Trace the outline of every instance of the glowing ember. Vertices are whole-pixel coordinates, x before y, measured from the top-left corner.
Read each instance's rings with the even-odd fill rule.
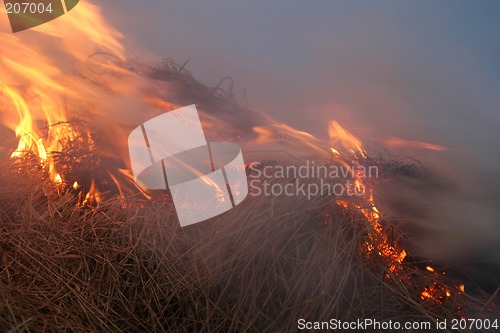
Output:
[[[398,277],[402,281],[406,281],[411,284],[411,279],[406,275],[402,264],[407,256],[407,252],[403,249],[399,249],[395,244],[392,244],[381,223],[381,215],[379,210],[376,206],[373,191],[368,184],[363,183],[363,176],[358,173],[352,173],[357,176],[354,182],[354,186],[368,188],[368,192],[363,198],[366,203],[362,205],[353,203],[343,200],[337,200],[336,203],[343,208],[353,207],[361,213],[369,224],[371,228],[363,245],[364,251],[367,256],[376,256],[385,260],[389,273],[385,277],[390,278],[392,274]],[[359,166],[367,157],[361,142],[350,133],[344,129],[336,122],[330,122],[329,133],[333,144],[339,145],[335,148],[330,148],[336,158],[336,162],[339,162],[346,167],[350,169],[350,164],[346,162],[348,157],[340,153],[339,149],[345,149]],[[433,284],[424,288],[420,295],[421,300],[431,300],[437,303],[441,303],[448,298],[453,296],[452,289],[437,282],[433,282]],[[460,285],[455,289],[455,294],[459,294],[464,292],[464,286]],[[437,275],[433,267],[427,265],[426,270],[431,273]],[[343,157],[346,161],[341,161]]]

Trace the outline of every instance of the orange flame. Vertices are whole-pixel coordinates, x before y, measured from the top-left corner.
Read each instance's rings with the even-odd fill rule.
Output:
[[[364,150],[363,150],[361,141],[349,132],[342,127],[339,123],[335,121],[330,121],[328,132],[333,145],[338,144],[348,151],[353,154],[361,154],[361,156],[366,157]]]
[[[363,246],[366,254],[370,256],[375,255],[386,260],[388,272],[400,277],[404,282],[410,278],[404,275],[404,270],[403,263],[407,255],[406,250],[398,248],[389,238],[381,223],[381,214],[375,203],[373,191],[370,187],[363,183],[363,177],[356,173],[353,174],[357,176],[354,182],[354,186],[358,187],[362,186],[369,189],[368,193],[364,197],[366,204],[354,204],[344,200],[337,200],[337,204],[342,207],[347,208],[351,206],[355,207],[365,218],[371,227]],[[336,144],[345,150],[354,157],[355,163],[359,163],[367,158],[363,149],[361,141],[343,128],[338,123],[334,121],[330,123],[329,132],[332,143]],[[442,303],[447,298],[452,297],[452,289],[435,281],[432,285],[424,287],[420,294],[422,300],[431,300],[438,303]],[[350,169],[349,164],[343,160],[346,157],[340,151],[332,147],[331,150],[335,159]],[[459,285],[454,293],[459,294],[464,292],[464,285]],[[427,266],[426,270],[433,274],[437,274],[432,266]],[[390,273],[385,276],[390,277]]]
[[[407,147],[412,148],[425,149],[437,151],[445,151],[449,149],[446,147],[425,142],[421,141],[407,140],[395,137],[390,137],[382,141],[388,146],[393,148],[400,147]]]
[[[61,139],[71,140],[78,135],[69,123],[66,103],[67,99],[79,99],[83,93],[88,98],[93,94],[87,83],[75,74],[79,71],[76,64],[86,63],[89,55],[98,50],[111,53],[120,59],[124,59],[124,49],[119,40],[122,36],[105,22],[98,7],[88,2],[82,2],[76,10],[72,11],[58,19],[25,32],[20,36],[5,33],[0,35],[0,114],[0,121],[14,132],[18,140],[17,146],[11,154],[11,158],[20,158],[31,154],[37,156],[53,182],[63,184],[63,177],[57,169],[54,156],[62,151]],[[6,20],[1,20],[0,25],[2,29],[8,30]]]
[[[11,158],[18,158],[32,154],[38,156],[40,162],[55,183],[61,183],[65,181],[57,169],[54,154],[61,152],[64,148],[61,144],[61,138],[73,139],[77,134],[69,122],[68,111],[65,101],[69,99],[101,100],[93,85],[78,78],[80,67],[84,64],[90,66],[88,56],[96,52],[112,55],[121,61],[125,59],[124,48],[120,42],[122,36],[105,22],[98,8],[87,1],[79,3],[78,10],[74,10],[57,20],[23,33],[22,38],[12,34],[0,34],[0,109],[2,122],[14,132],[18,139],[17,146],[12,153]],[[402,265],[407,255],[405,249],[398,249],[392,242],[381,224],[381,214],[375,203],[373,192],[371,189],[364,198],[364,204],[352,204],[346,201],[337,200],[337,204],[343,207],[354,206],[365,218],[371,227],[363,246],[367,255],[383,257],[386,261],[388,271],[394,275],[402,274]],[[271,127],[253,127],[258,143],[277,141],[293,144],[299,143],[310,150],[323,153],[327,152],[322,141],[306,132],[296,130],[287,125],[274,123]],[[338,163],[351,169],[346,153],[354,156],[358,164],[367,158],[361,141],[334,121],[329,124],[328,131],[332,146],[330,150]],[[437,299],[441,294],[449,297],[451,293],[450,289],[435,284],[425,288],[420,295],[422,299]],[[416,147],[438,150],[446,148],[431,144],[392,138],[388,143],[396,146],[404,144]],[[101,195],[93,179],[88,192],[84,195],[83,204],[100,203]],[[110,62],[100,64],[100,70],[112,70],[118,73],[125,72],[118,66]],[[136,86],[116,85],[113,89],[126,97],[128,91],[134,90]],[[368,187],[359,174],[353,183],[357,188]],[[151,103],[168,107],[160,99],[149,98]],[[125,177],[133,178],[128,171],[119,170]],[[117,179],[111,175],[121,194],[122,190]],[[74,181],[73,188],[78,189],[81,185]],[[464,293],[464,285],[457,288]],[[4,19],[0,24],[7,24]],[[203,179],[209,183],[211,179]]]
[[[272,143],[272,142],[290,145],[294,147],[294,150],[298,150],[301,146],[309,152],[313,151],[316,153],[325,154],[325,147],[321,140],[320,140],[308,132],[297,130],[285,124],[278,123],[274,123],[268,127],[257,126],[252,129],[257,134],[256,143]]]
[[[92,180],[90,188],[86,195],[85,194],[85,199],[83,200],[82,205],[89,204],[95,204],[100,202],[101,200],[101,193],[97,190],[94,179]]]

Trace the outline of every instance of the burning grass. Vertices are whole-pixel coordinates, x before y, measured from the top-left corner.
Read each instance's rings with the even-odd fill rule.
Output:
[[[368,258],[361,249],[370,227],[359,211],[334,205],[331,198],[319,197],[309,201],[292,197],[249,197],[242,205],[211,221],[180,229],[171,203],[168,199],[151,201],[141,198],[125,200],[119,196],[108,196],[96,204],[82,206],[74,192],[46,179],[44,172],[17,168],[13,161],[4,162],[0,179],[0,239],[2,267],[0,275],[0,331],[55,332],[147,332],[248,331],[252,332],[295,331],[298,319],[316,320],[368,318],[423,321],[458,317],[458,304],[480,304],[464,295],[438,304],[418,297],[423,287],[442,282],[442,277],[436,277],[408,262],[403,262],[405,273],[412,275],[412,285],[387,274],[386,262],[379,258]]]
[[[145,193],[136,186],[120,156],[115,156],[116,149],[103,149],[109,138],[103,138],[83,120],[66,119],[63,123],[49,123],[36,142],[55,148],[46,150],[46,156],[31,147],[15,152],[12,159],[0,163],[0,243],[2,266],[0,277],[0,331],[146,332],[247,331],[254,332],[295,331],[300,318],[313,321],[335,318],[345,321],[367,318],[398,321],[427,321],[464,316],[485,317],[494,312],[492,300],[471,298],[445,278],[439,270],[417,261],[400,246],[405,235],[394,222],[378,210],[373,191],[377,187],[358,176],[353,179],[355,186],[366,186],[370,191],[365,197],[350,200],[321,196],[306,200],[302,197],[272,196],[249,197],[238,207],[210,221],[181,229],[168,193],[154,192]],[[170,83],[170,95],[155,99],[155,103],[185,104],[193,99],[204,108],[208,128],[224,129],[220,139],[242,140],[239,133],[252,142],[271,144],[285,131],[288,145],[295,148],[302,145],[306,151],[327,152],[328,143],[263,116],[244,110],[236,104],[230,91],[225,95],[194,80],[184,69],[167,62],[163,69],[152,69],[152,78]],[[376,161],[367,156],[360,141],[333,121],[329,129],[331,148],[331,162],[352,171],[366,163],[375,163],[387,172],[414,176],[423,168],[405,163]]]
[[[275,196],[249,197],[238,207],[213,220],[181,229],[167,192],[146,193],[137,187],[127,169],[126,139],[130,129],[159,114],[193,103],[199,105],[208,138],[247,144],[260,155],[261,148],[272,154],[290,148],[289,157],[331,154],[331,162],[352,170],[369,160],[360,141],[334,121],[329,124],[329,142],[276,121],[265,115],[240,106],[234,96],[231,79],[225,77],[214,89],[198,82],[185,68],[167,59],[161,67],[153,67],[130,61],[125,54],[120,33],[106,23],[97,6],[85,1],[71,21],[66,17],[39,28],[36,34],[25,33],[22,42],[12,35],[2,35],[0,106],[2,114],[0,153],[13,159],[0,161],[0,259],[0,331],[100,332],[295,331],[298,318],[314,320],[373,318],[381,320],[432,320],[461,316],[484,317],[493,305],[491,300],[475,300],[445,280],[439,270],[416,262],[399,243],[405,234],[379,211],[373,186],[357,176],[353,179],[356,188],[368,185],[369,193],[356,201],[319,196],[309,200],[299,197]],[[397,170],[412,171],[402,164]]]

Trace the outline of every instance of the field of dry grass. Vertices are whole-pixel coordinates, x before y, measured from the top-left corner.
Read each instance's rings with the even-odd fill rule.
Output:
[[[180,229],[171,203],[166,199],[150,202],[140,198],[125,201],[115,196],[103,200],[97,205],[78,206],[74,193],[44,180],[42,172],[27,172],[13,167],[12,162],[4,162],[0,175],[0,332],[296,332],[298,318],[315,321],[337,318],[345,321],[361,318],[376,318],[382,320],[428,320],[457,317],[457,304],[466,300],[457,298],[438,305],[419,300],[420,287],[432,282],[432,277],[410,266],[415,282],[411,287],[395,278],[386,279],[386,264],[367,258],[360,253],[360,244],[366,236],[366,223],[357,212],[342,211],[327,197],[319,197],[309,201],[299,197],[248,197],[244,203],[231,211],[209,221]]]
[[[211,220],[180,229],[172,203],[166,194],[156,193],[153,201],[129,191],[125,198],[109,193],[102,196],[101,201],[82,204],[82,196],[68,184],[55,184],[48,180],[38,161],[28,158],[20,164],[6,158],[0,165],[0,332],[297,332],[297,321],[302,318],[309,321],[325,321],[334,318],[346,321],[367,318],[397,321],[429,321],[466,315],[477,318],[491,315],[492,297],[463,295],[452,297],[441,303],[421,299],[422,289],[435,283],[447,284],[410,258],[403,263],[404,278],[388,273],[386,259],[367,256],[361,247],[372,227],[358,209],[340,208],[332,197],[317,196],[308,201],[302,197],[268,196],[249,197],[233,210]],[[249,128],[267,119],[240,107],[234,101],[231,86],[228,92],[207,87],[197,81],[182,67],[168,60],[162,69],[153,68],[150,77],[171,84],[173,102],[182,105],[196,103],[220,118],[238,119],[237,130],[227,132],[253,133]],[[100,149],[88,147],[90,140],[84,135],[81,140],[63,143],[65,150],[57,156],[58,169],[66,179],[77,179],[87,192],[92,177],[108,186],[111,181],[106,171],[99,171],[99,164],[123,166],[115,161],[89,153]],[[392,219],[385,217],[392,241],[400,241],[406,235]],[[388,163],[388,169],[395,168],[400,172],[414,174],[412,165]],[[82,167],[87,173],[79,174]]]

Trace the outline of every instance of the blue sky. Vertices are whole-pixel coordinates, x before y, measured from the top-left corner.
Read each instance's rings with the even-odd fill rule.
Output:
[[[499,148],[500,144],[500,27],[500,1],[465,1],[461,0],[417,1],[306,1],[284,0],[262,1],[219,1],[101,0],[104,13],[125,35],[127,44],[141,54],[140,49],[151,51],[153,58],[171,57],[180,62],[192,57],[189,67],[196,77],[213,86],[224,76],[233,76],[240,94],[245,88],[251,106],[290,124],[321,136],[326,136],[326,120],[335,119],[370,143],[383,136],[394,136],[412,140],[428,141],[449,147],[450,151],[440,154],[453,163],[463,163],[468,168],[483,168],[491,173],[500,170]],[[437,158],[433,152],[414,152],[423,158]]]

